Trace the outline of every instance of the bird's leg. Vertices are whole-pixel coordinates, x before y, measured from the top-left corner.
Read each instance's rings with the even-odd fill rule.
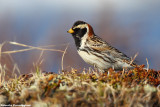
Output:
[[[111,68],[105,70],[105,72],[107,72],[108,77],[110,74],[109,69]]]
[[[106,71],[104,70],[103,70],[97,67],[95,63],[93,66],[94,66],[94,70],[95,68],[97,72],[98,70],[100,74],[102,74]]]
[[[125,72],[127,72],[131,70],[132,69],[134,68],[132,68],[124,67],[123,70]]]
[[[103,74],[105,71],[106,70],[99,69],[97,70],[101,73],[99,74]]]
[[[107,74],[109,77],[110,73],[109,70]]]
[[[98,67],[94,64],[93,66],[96,71],[98,71]]]
[[[112,68],[115,72],[114,66],[112,66]]]

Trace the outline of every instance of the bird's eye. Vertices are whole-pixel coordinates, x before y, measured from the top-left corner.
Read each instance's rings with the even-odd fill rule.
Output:
[[[80,30],[80,28],[75,28],[74,31],[76,32]]]

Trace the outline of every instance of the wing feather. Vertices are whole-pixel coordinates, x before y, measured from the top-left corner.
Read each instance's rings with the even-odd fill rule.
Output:
[[[115,58],[121,58],[119,59],[130,61],[130,58],[126,56],[128,55],[125,55],[125,54],[121,52],[117,49],[113,47],[106,42],[101,39],[101,38],[97,36],[93,36],[93,38],[91,38],[88,42],[90,43],[88,43],[90,48],[95,49],[93,50],[99,51],[103,53],[106,53],[111,56]]]

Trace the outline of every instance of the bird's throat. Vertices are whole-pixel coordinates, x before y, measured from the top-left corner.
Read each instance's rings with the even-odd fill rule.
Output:
[[[77,49],[79,49],[81,42],[81,38],[77,37],[76,35],[72,35],[74,39]]]

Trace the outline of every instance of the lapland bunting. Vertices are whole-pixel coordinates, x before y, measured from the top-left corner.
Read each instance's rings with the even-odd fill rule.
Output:
[[[87,23],[83,21],[76,21],[73,25],[71,29],[67,32],[71,34],[72,34],[73,38],[74,38],[75,44],[77,48],[78,53],[86,63],[87,63],[94,66],[94,67],[98,68],[99,71],[106,71],[110,68],[112,68],[116,71],[121,70],[124,68],[130,69],[136,66],[135,62],[131,63],[131,59],[128,57],[126,55],[115,48],[113,47],[105,41],[100,38],[99,36],[95,35],[93,28]]]

